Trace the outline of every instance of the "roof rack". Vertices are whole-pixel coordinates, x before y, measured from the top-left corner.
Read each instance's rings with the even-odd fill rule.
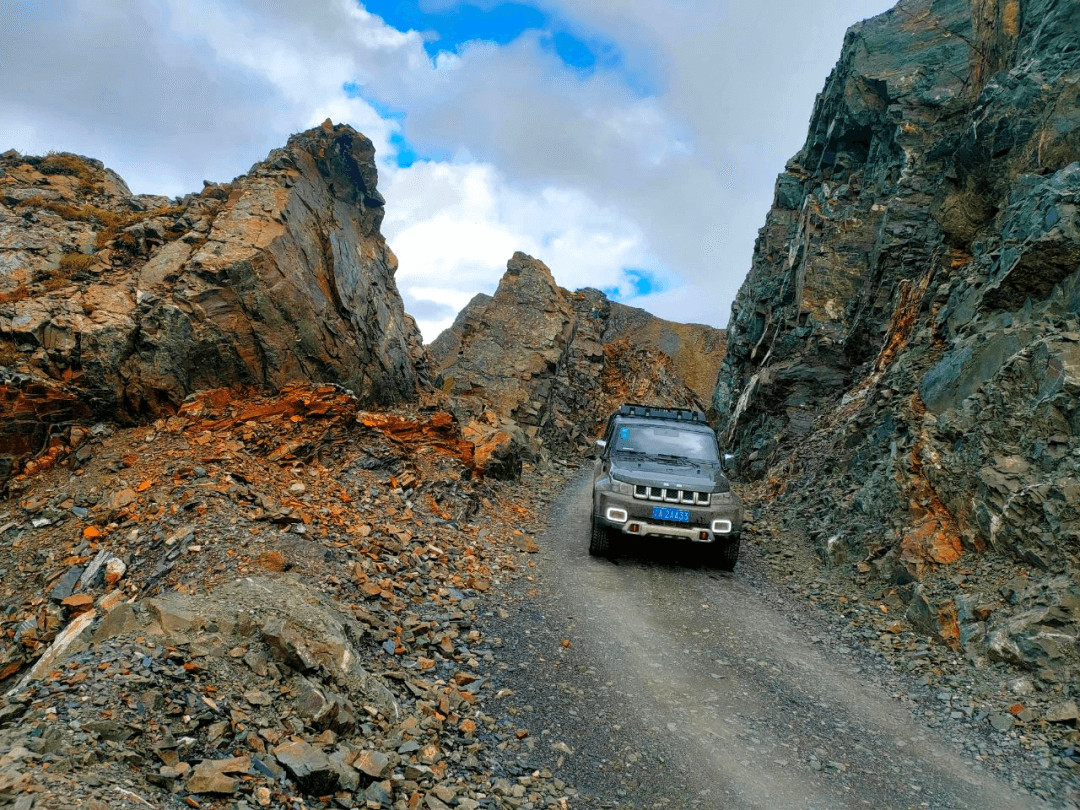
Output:
[[[648,418],[699,423],[706,424],[706,415],[702,412],[688,409],[662,408],[627,403],[620,407],[618,414],[624,416],[635,416]]]

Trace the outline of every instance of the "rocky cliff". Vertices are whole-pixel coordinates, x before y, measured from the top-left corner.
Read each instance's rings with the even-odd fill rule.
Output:
[[[122,180],[96,161],[62,153],[37,159],[9,152],[0,157],[0,400],[9,416],[0,422],[0,480],[40,450],[72,442],[68,430],[73,420],[107,416],[124,422],[175,411],[189,393],[203,388],[237,386],[273,391],[294,380],[340,383],[352,389],[363,403],[389,403],[413,397],[426,378],[426,357],[415,322],[405,313],[393,279],[397,261],[380,234],[384,200],[378,191],[373,144],[350,127],[326,124],[295,136],[243,176],[178,200],[131,194]]]
[[[443,391],[455,398],[462,410],[490,410],[491,418],[508,420],[530,437],[554,448],[582,445],[603,425],[608,415],[623,402],[632,401],[702,409],[712,392],[725,347],[724,331],[701,325],[677,324],[659,319],[643,311],[611,302],[598,290],[586,289],[571,293],[559,287],[544,263],[518,252],[512,258],[494,296],[477,295],[449,328],[429,346]]]
[[[764,498],[776,497],[788,535],[813,545],[831,566],[899,586],[912,622],[979,660],[995,659],[1074,672],[1080,611],[1078,540],[1080,536],[1080,162],[1080,4],[1071,0],[902,0],[893,10],[849,29],[839,61],[815,106],[806,143],[777,180],[774,203],[755,246],[752,267],[732,309],[727,355],[713,402],[722,430]]]

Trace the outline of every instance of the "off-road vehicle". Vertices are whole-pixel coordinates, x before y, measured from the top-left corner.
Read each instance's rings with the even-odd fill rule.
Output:
[[[701,412],[626,404],[609,418],[603,437],[595,443],[599,451],[594,476],[590,555],[607,555],[619,541],[639,537],[707,544],[715,551],[717,565],[731,571],[738,560],[743,505],[724,474],[725,456],[721,455],[716,435]]]

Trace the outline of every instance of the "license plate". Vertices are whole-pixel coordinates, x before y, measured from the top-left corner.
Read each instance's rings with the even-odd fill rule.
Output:
[[[653,519],[664,520],[687,523],[690,521],[690,512],[687,510],[655,506],[652,510],[652,515]]]

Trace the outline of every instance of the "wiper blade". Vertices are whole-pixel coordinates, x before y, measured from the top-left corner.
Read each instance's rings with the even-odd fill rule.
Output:
[[[667,454],[657,454],[653,457],[672,463],[679,464],[695,464],[694,460],[683,456]]]
[[[613,453],[620,455],[625,455],[644,456],[648,455],[646,452],[634,449],[624,448],[622,449],[616,449]]]

